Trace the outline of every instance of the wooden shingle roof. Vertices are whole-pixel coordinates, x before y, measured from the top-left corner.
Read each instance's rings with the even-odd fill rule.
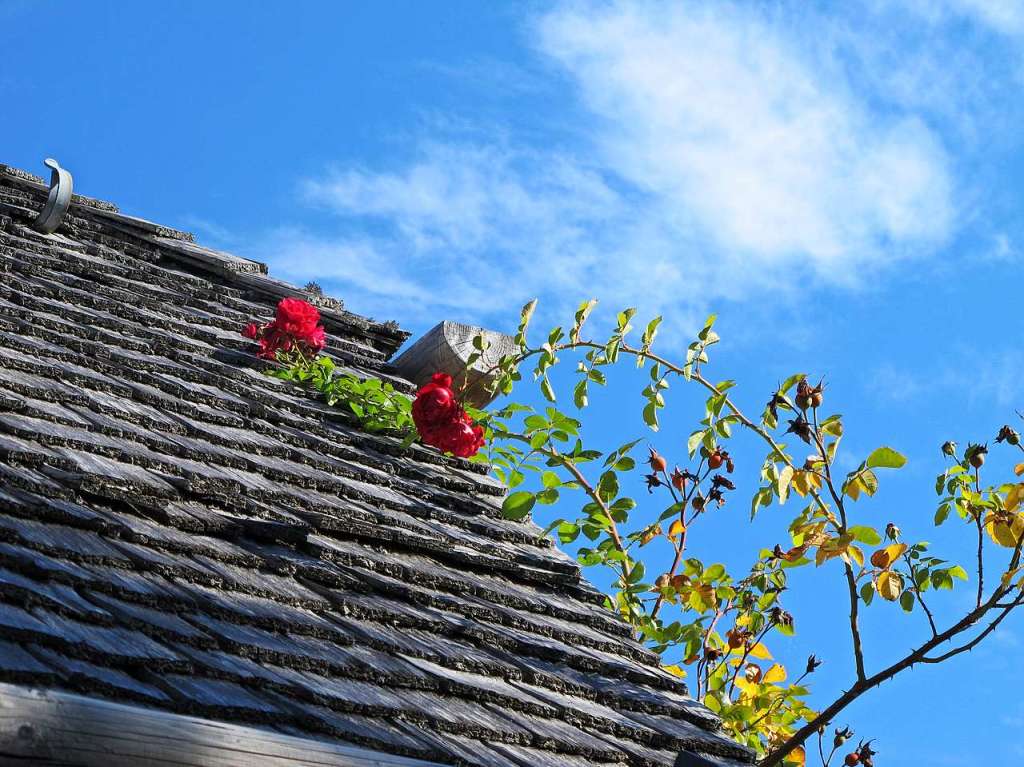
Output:
[[[478,466],[359,431],[345,415],[262,373],[239,329],[250,319],[270,316],[279,297],[298,294],[321,305],[332,357],[355,372],[389,378],[411,392],[387,362],[407,336],[397,326],[349,314],[340,304],[274,280],[255,262],[200,247],[185,234],[117,213],[109,204],[76,197],[64,226],[49,236],[29,228],[46,196],[42,182],[0,164],[0,683],[53,689],[320,740],[337,741],[438,763],[511,767],[608,764],[737,766],[751,761],[750,753],[719,733],[715,716],[686,696],[683,682],[659,669],[656,656],[638,644],[571,560],[538,536],[537,526],[500,518],[502,488]]]

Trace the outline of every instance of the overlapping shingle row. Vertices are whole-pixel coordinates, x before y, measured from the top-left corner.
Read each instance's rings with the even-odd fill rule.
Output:
[[[674,764],[681,750],[714,754],[705,764],[731,765],[749,761],[749,753],[718,733],[715,717],[686,696],[683,683],[663,671],[564,555],[539,538],[536,526],[500,518],[501,487],[479,467],[358,430],[345,414],[263,374],[238,330],[246,320],[269,316],[278,297],[301,291],[268,278],[258,264],[200,248],[179,233],[122,216],[81,199],[58,234],[42,236],[28,228],[42,198],[29,179],[0,168],[0,681],[67,688],[218,719],[238,720],[452,764],[495,765]],[[331,355],[355,373],[389,377],[406,392],[410,384],[394,377],[386,362],[406,336],[396,327],[348,314],[338,303],[309,296],[322,304]]]

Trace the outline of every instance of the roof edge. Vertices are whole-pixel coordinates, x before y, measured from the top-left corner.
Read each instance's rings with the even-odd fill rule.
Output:
[[[390,359],[410,336],[394,321],[379,321],[346,311],[341,300],[302,288],[270,276],[266,263],[198,245],[193,234],[120,212],[115,204],[74,193],[69,213],[91,220],[96,224],[119,234],[137,237],[158,247],[162,256],[215,275],[231,286],[263,295],[276,300],[286,297],[300,298],[318,306],[329,330],[331,326],[347,331],[355,331],[366,337]],[[28,172],[0,163],[0,181],[30,193],[45,200],[49,186],[43,179]]]
[[[244,762],[269,767],[444,767],[439,764],[316,739],[290,736],[270,731],[49,690],[0,683],[0,759],[20,759],[19,764],[53,764],[55,759],[63,763],[71,754],[78,767],[154,767],[172,762],[187,767],[232,767]]]

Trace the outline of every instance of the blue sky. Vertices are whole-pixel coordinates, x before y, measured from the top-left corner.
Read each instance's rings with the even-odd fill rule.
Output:
[[[583,298],[598,297],[606,309],[638,304],[642,315],[665,314],[664,348],[679,346],[708,311],[718,311],[724,343],[715,356],[715,376],[739,379],[738,402],[758,412],[774,383],[797,369],[827,376],[829,404],[846,415],[850,466],[878,444],[891,444],[911,459],[857,514],[863,522],[898,521],[910,538],[931,540],[939,555],[969,556],[960,530],[931,527],[940,442],[990,439],[1024,402],[1019,288],[1023,258],[1021,121],[1024,103],[1024,4],[1017,0],[867,0],[857,3],[311,3],[73,3],[0,0],[0,162],[39,172],[46,155],[71,168],[80,192],[115,201],[127,212],[195,231],[201,242],[269,262],[274,274],[297,281],[318,280],[352,309],[420,331],[447,317],[509,330],[523,301],[542,298],[541,324],[559,320]],[[1019,764],[1021,620],[1015,618],[979,650],[940,667],[918,669],[868,696],[848,712],[851,725],[877,740],[885,766]],[[832,571],[800,574],[790,599],[800,633],[779,655],[799,663],[812,650],[826,658],[817,689],[834,691],[849,683],[842,586]],[[781,541],[788,509],[768,511],[751,526],[739,501],[693,543],[694,553],[742,568],[757,547]],[[623,371],[587,415],[596,443],[610,447],[624,433],[641,436],[636,380]],[[883,604],[867,611],[868,666],[875,666],[925,634],[920,620]],[[700,411],[695,392],[671,392],[671,417],[652,443],[681,464],[683,443]],[[756,443],[740,439],[740,474],[760,460]],[[1010,458],[995,450],[991,464],[1005,469]],[[963,607],[954,594],[942,614]]]

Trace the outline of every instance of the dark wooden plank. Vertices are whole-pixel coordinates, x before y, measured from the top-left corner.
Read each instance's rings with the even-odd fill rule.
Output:
[[[151,710],[71,694],[0,684],[0,758],[20,758],[27,764],[52,765],[73,763],[79,767],[298,767],[439,767],[434,763],[379,753],[360,748],[277,734],[273,732]]]

